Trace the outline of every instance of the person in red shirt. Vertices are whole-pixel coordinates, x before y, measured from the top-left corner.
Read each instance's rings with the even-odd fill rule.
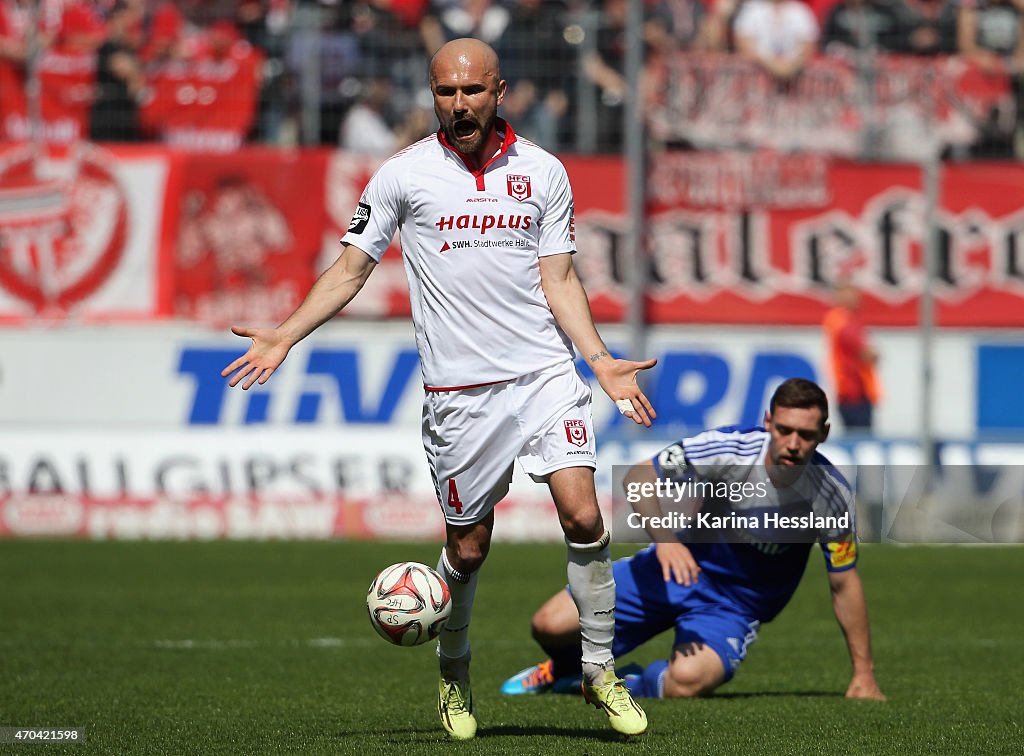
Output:
[[[851,283],[844,281],[837,286],[834,307],[826,313],[823,324],[828,343],[829,364],[833,386],[836,392],[838,409],[844,425],[849,430],[870,431],[873,423],[873,411],[880,399],[880,388],[875,369],[878,359],[878,354],[868,341],[864,326],[859,317],[860,292]]]
[[[0,2],[0,140],[10,140],[25,138],[24,129],[17,126],[25,121],[27,110],[25,94],[25,74],[24,67],[28,52],[25,31],[29,15],[26,5],[16,0]]]

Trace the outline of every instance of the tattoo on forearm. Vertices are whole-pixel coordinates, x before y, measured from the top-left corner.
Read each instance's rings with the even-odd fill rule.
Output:
[[[608,356],[608,353],[605,351],[599,351],[599,352],[590,356],[589,359],[590,362],[595,362],[601,358],[601,357]]]

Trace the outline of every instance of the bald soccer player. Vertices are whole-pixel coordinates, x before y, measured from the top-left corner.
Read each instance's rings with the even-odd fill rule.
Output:
[[[649,427],[655,411],[636,383],[636,374],[656,363],[613,359],[595,328],[585,292],[574,270],[573,196],[565,169],[555,157],[517,135],[497,113],[507,90],[495,51],[476,39],[457,39],[441,47],[430,62],[429,79],[440,130],[388,159],[368,183],[357,205],[337,261],[315,283],[300,306],[276,329],[233,327],[234,334],[253,339],[249,351],[222,371],[232,386],[265,383],[295,344],[340,311],[355,297],[399,230],[425,391],[421,435],[446,527],[446,540],[437,568],[452,590],[453,612],[439,639],[440,678],[437,707],[443,727],[454,739],[472,739],[478,730],[469,678],[470,646],[468,631],[479,572],[490,548],[495,505],[507,494],[515,460],[535,481],[548,484],[567,543],[569,584],[581,619],[583,687],[586,700],[606,713],[614,730],[626,736],[643,734],[648,719],[615,673],[612,655],[615,590],[607,533],[598,504],[594,481],[595,451],[590,388],[574,367],[574,347],[588,361],[605,393],[635,422]]]

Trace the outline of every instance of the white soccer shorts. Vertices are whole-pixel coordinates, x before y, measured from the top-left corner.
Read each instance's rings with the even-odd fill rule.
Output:
[[[578,373],[572,360],[505,382],[470,389],[425,393],[422,431],[424,447],[446,523],[457,525],[471,524],[482,520],[508,492],[515,459],[536,482],[544,482],[550,473],[568,467],[596,467],[590,387]]]

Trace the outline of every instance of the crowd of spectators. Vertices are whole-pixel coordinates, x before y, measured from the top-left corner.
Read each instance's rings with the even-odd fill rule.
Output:
[[[287,0],[214,2],[154,0],[0,0],[0,140],[25,140],[39,135],[52,142],[68,142],[80,139],[125,142],[155,140],[192,149],[227,151],[258,135],[257,113],[265,82],[267,51],[275,50],[274,36],[287,37],[289,4]],[[38,98],[29,97],[31,78],[37,82]]]
[[[613,152],[621,147],[623,105],[632,94],[624,73],[628,0],[171,0],[0,0],[0,139],[26,138],[30,101],[25,96],[25,71],[34,38],[42,116],[48,138],[75,136],[114,141],[153,139],[196,149],[230,149],[246,140],[281,144],[320,142],[383,155],[430,132],[433,120],[424,72],[430,55],[449,38],[475,36],[497,48],[510,86],[503,110],[523,135],[553,150],[593,149]],[[648,68],[675,52],[730,53],[760,68],[784,90],[816,56],[834,57],[861,64],[870,55],[960,56],[984,72],[1008,74],[1017,96],[1024,67],[1024,0],[644,0],[643,40]],[[1020,113],[1008,127],[1002,114],[1004,141],[985,144],[994,154],[1013,155]],[[654,79],[641,77],[636,96],[653,96]],[[581,129],[593,131],[589,146],[580,141]],[[314,106],[314,119],[303,117]]]

